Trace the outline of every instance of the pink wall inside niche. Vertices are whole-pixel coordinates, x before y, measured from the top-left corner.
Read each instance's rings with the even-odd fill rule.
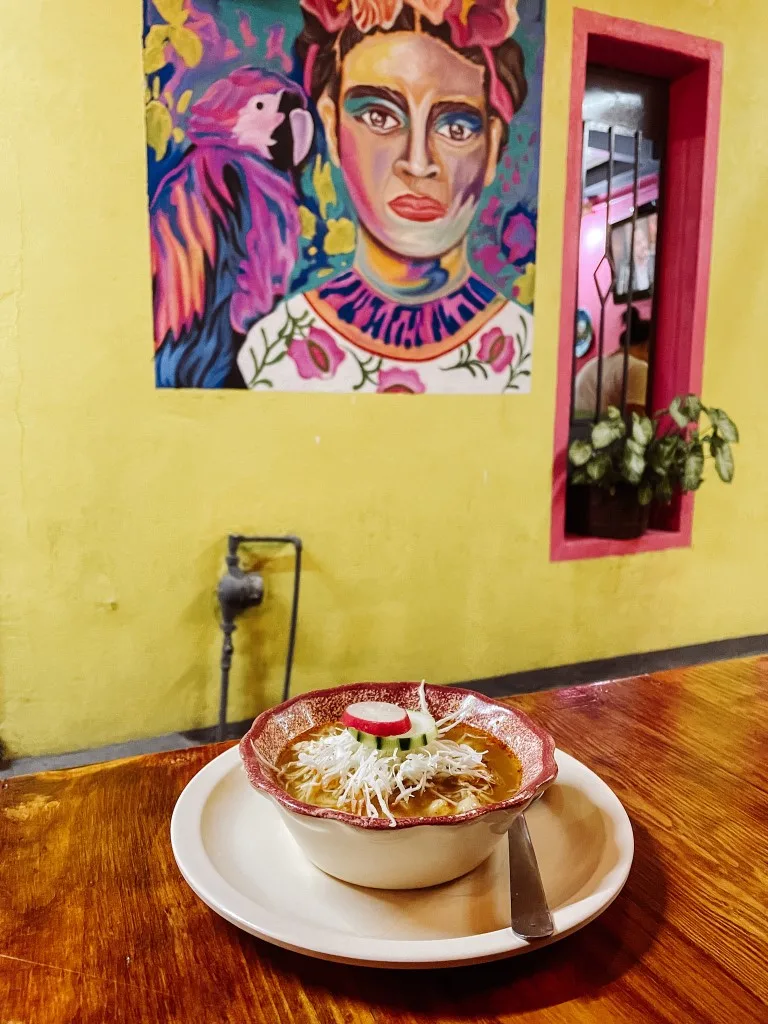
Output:
[[[584,357],[577,360],[576,372],[597,354],[600,322],[600,302],[593,275],[605,251],[606,245],[606,203],[604,199],[595,202],[590,213],[582,214],[579,258],[578,307],[586,309],[591,316],[595,335],[593,345]],[[621,318],[626,309],[626,303],[615,304],[612,293],[606,302],[604,336],[604,356],[618,348],[623,325]],[[632,215],[633,195],[632,190],[628,190],[611,199],[609,222],[613,224],[625,220]],[[659,186],[658,175],[652,175],[641,180],[638,189],[638,207],[658,199]],[[644,319],[650,319],[652,298],[633,300],[633,305],[639,310]],[[609,277],[606,265],[599,276],[601,287],[604,291]]]

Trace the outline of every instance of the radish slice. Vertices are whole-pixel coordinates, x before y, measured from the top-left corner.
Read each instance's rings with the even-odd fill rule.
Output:
[[[392,703],[372,701],[364,701],[349,705],[342,715],[342,725],[367,733],[373,736],[394,736],[409,731],[411,724],[407,712],[402,708]]]

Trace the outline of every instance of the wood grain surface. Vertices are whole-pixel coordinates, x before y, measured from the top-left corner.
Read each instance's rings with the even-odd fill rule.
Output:
[[[478,967],[428,972],[394,972],[327,964],[269,946],[222,921],[191,893],[176,870],[169,842],[169,821],[175,801],[190,778],[225,747],[213,746],[10,780],[0,784],[0,1024],[283,1024],[384,1024],[538,1022],[747,1024],[768,1021],[768,658],[697,667],[623,681],[516,697],[513,701],[554,732],[559,745],[599,773],[617,793],[632,818],[636,841],[635,862],[624,892],[600,919],[565,941],[525,956]]]

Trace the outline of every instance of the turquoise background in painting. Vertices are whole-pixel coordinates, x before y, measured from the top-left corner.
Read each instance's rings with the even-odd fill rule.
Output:
[[[544,53],[544,0],[518,0],[520,23],[514,36],[524,52],[528,96],[510,125],[509,142],[501,157],[495,181],[485,192],[468,237],[469,258],[475,272],[508,298],[528,299],[531,289],[518,298],[515,285],[525,268],[535,261],[535,228],[537,216],[542,78]],[[197,66],[189,69],[178,56],[146,79],[149,89],[158,80],[155,90],[169,103],[175,125],[183,131],[190,106],[215,81],[239,66],[251,65],[286,74],[299,83],[303,77],[293,54],[293,42],[304,24],[297,0],[189,0],[183,6],[188,15],[186,23],[203,41],[203,57]],[[317,156],[327,159],[322,131],[316,119],[316,140],[302,176],[302,203],[318,218],[315,237],[301,240],[301,253],[292,282],[292,294],[314,287],[351,264],[351,254],[328,256],[323,247],[327,220],[355,219],[338,169],[331,168],[336,202],[326,207],[324,221],[312,181]],[[153,149],[148,149],[148,184],[150,199],[163,176],[177,164],[189,143],[172,140],[162,160],[156,160]],[[153,24],[166,23],[152,0],[144,0],[144,36]],[[192,90],[192,98],[184,113],[172,110],[184,90]],[[280,47],[276,45],[275,27],[285,29]],[[168,0],[160,5],[167,14]]]

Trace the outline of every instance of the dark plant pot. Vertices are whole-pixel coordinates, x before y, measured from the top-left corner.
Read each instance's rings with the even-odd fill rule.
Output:
[[[607,490],[587,485],[569,485],[567,494],[566,515],[566,528],[569,533],[604,538],[629,540],[642,536],[648,528],[649,516],[649,506],[640,506],[637,495],[637,489],[627,484],[618,484],[613,495]]]

